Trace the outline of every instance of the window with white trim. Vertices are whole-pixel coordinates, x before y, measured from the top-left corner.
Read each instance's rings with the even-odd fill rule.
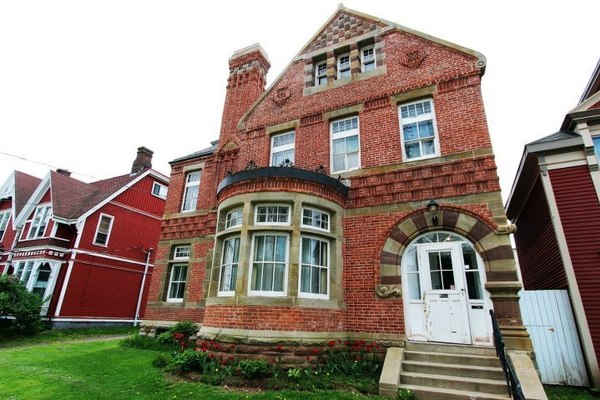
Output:
[[[329,224],[330,218],[329,214],[320,210],[315,209],[311,208],[303,208],[302,213],[302,221],[301,225],[304,227],[308,227],[322,230],[329,231]]]
[[[27,239],[33,239],[43,237],[49,220],[51,216],[51,207],[49,204],[44,206],[38,206],[35,211],[33,219],[32,219]]]
[[[290,225],[290,206],[284,205],[257,205],[255,210],[255,224],[281,225]]]
[[[157,182],[153,182],[152,193],[153,195],[163,199],[166,199],[168,190],[167,186],[164,185]]]
[[[600,164],[600,136],[593,136],[592,138],[594,147],[594,151],[597,159]]]
[[[323,85],[327,84],[327,61],[325,60],[326,61],[321,61],[316,63],[315,66],[315,84],[318,85]]]
[[[228,212],[226,215],[225,222],[225,229],[228,229],[234,227],[240,226],[242,225],[243,217],[243,210],[242,208],[238,208]]]
[[[358,116],[347,118],[331,122],[331,172],[334,173],[357,169],[360,167],[360,148],[359,131]]]
[[[235,291],[239,259],[240,241],[240,236],[224,240],[223,245],[223,250],[219,283],[219,295],[233,295]]]
[[[337,79],[341,78],[350,77],[351,75],[351,64],[350,55],[351,54],[348,53],[338,56],[337,61]]]
[[[114,219],[114,217],[105,214],[101,214],[98,223],[93,243],[95,245],[103,246],[107,246]]]
[[[191,246],[175,246],[172,251],[172,260],[175,261],[170,264],[169,281],[167,287],[167,291],[166,302],[183,302],[187,278],[188,264],[187,262],[177,262],[180,260],[189,260],[191,252]]]
[[[299,282],[299,292],[301,297],[307,297],[327,299],[329,295],[328,291],[329,287],[329,266],[330,262],[329,247],[329,241],[318,238],[307,236],[302,236],[301,241],[301,264]]]
[[[249,295],[285,296],[287,292],[287,282],[288,260],[289,238],[288,234],[264,233],[259,234],[255,234],[253,238],[251,270]]]
[[[45,299],[47,290],[51,276],[52,271],[50,266],[48,262],[41,264],[38,269],[36,275],[35,280],[32,285],[31,292],[39,296],[40,298]]]
[[[361,71],[366,72],[375,69],[376,65],[374,46],[371,45],[363,48],[360,50],[361,60]]]
[[[196,209],[199,192],[199,188],[201,177],[201,171],[188,172],[186,176],[184,192],[182,206],[182,211],[193,211]]]
[[[11,213],[10,210],[4,212],[0,212],[0,242],[3,238],[4,234],[7,229]]]
[[[434,157],[440,155],[433,103],[431,99],[414,102],[399,106],[400,121],[402,146],[405,160],[414,160]]]
[[[271,166],[280,166],[289,161],[289,162],[294,163],[295,144],[295,131],[288,132],[274,135],[271,138]]]

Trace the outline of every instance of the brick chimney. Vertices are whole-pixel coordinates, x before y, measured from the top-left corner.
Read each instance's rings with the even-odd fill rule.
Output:
[[[61,168],[57,168],[56,171],[58,173],[65,176],[70,177],[71,173],[69,170]]]
[[[220,137],[223,138],[228,136],[237,132],[237,126],[239,121],[243,115],[265,90],[267,72],[271,66],[267,55],[263,48],[258,43],[237,51],[230,57],[229,62],[230,71],[222,119]]]
[[[135,174],[140,173],[152,167],[152,162],[153,151],[143,146],[137,149],[137,155],[132,165],[131,174]]]

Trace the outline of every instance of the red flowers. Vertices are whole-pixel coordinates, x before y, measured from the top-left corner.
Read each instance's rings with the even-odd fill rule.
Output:
[[[336,343],[336,341],[335,340],[331,340],[328,342],[328,346],[330,347],[334,347]],[[341,343],[341,340],[340,341]]]

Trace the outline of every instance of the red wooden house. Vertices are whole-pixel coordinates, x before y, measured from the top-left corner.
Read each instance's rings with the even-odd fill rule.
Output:
[[[550,290],[567,289],[571,301],[590,381],[595,386],[600,386],[600,297],[597,292],[600,285],[600,165],[600,66],[599,62],[577,106],[566,115],[560,131],[526,145],[507,205],[507,215],[518,227],[515,238],[524,288],[528,290]]]
[[[142,333],[152,335],[181,319],[197,321],[201,338],[221,342],[223,351],[245,356],[270,352],[277,344],[288,362],[306,363],[307,348],[336,340],[358,339],[406,349],[413,345],[457,344],[463,353],[482,347],[493,354],[490,309],[497,314],[509,350],[531,350],[531,342],[521,322],[518,300],[519,282],[509,238],[512,226],[507,225],[480,88],[487,60],[479,53],[394,23],[340,6],[266,91],[265,83],[270,64],[265,52],[258,44],[238,51],[229,59],[229,76],[219,139],[210,147],[172,161],[171,179]],[[426,399],[436,388],[421,389]],[[398,381],[387,387],[393,397]]]
[[[56,325],[69,325],[77,323],[130,323],[138,320],[144,312],[147,289],[152,271],[154,251],[158,238],[169,178],[151,169],[152,151],[140,146],[130,174],[89,183],[72,178],[67,170],[51,171],[37,184],[24,204],[13,208],[15,216],[7,231],[3,261],[5,273],[11,273],[23,282],[29,290],[47,299],[43,313]],[[13,199],[21,203],[24,197],[15,189]],[[25,175],[17,172],[14,176],[17,182]],[[8,207],[9,199],[3,199],[2,207]],[[10,237],[15,239],[9,245]]]

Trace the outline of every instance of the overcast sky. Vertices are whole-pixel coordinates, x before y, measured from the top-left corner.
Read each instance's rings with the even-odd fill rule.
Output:
[[[14,169],[40,177],[58,167],[72,170],[74,178],[89,181],[128,173],[139,145],[154,150],[153,168],[169,176],[171,160],[209,146],[218,137],[228,71],[228,59],[234,51],[257,42],[267,51],[272,65],[267,81],[270,85],[302,47],[337,9],[338,0],[266,1],[82,1],[17,1],[0,1],[0,185]],[[488,63],[482,86],[490,133],[496,156],[504,199],[508,196],[525,144],[559,130],[565,114],[577,104],[600,56],[596,18],[600,13],[600,1],[546,1],[403,1],[354,0],[343,2],[346,7],[379,17],[483,53]]]

